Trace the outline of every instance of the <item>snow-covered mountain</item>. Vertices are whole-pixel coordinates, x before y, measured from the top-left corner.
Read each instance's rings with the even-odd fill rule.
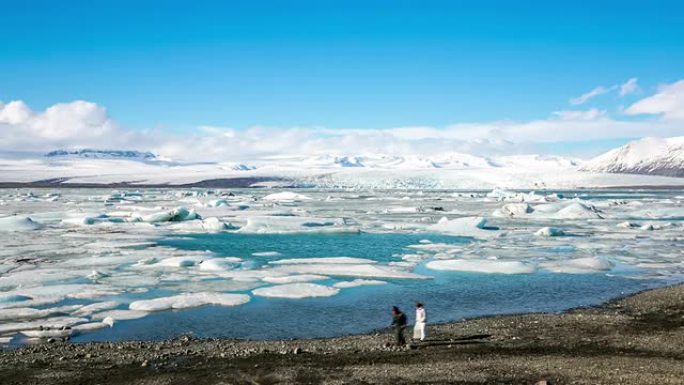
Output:
[[[150,152],[144,152],[132,150],[108,150],[86,149],[81,149],[77,150],[57,150],[49,152],[44,156],[47,158],[77,158],[100,159],[121,159],[146,161],[157,160],[156,155]]]
[[[627,186],[684,186],[684,137],[667,139],[645,139],[612,151],[585,164],[580,160],[558,156],[540,155],[481,156],[454,152],[418,155],[356,154],[292,155],[276,155],[254,159],[247,164],[228,162],[211,162],[191,163],[160,158],[151,153],[134,151],[102,150],[55,151],[44,156],[24,157],[0,157],[0,184],[28,183],[70,185],[110,185],[117,184],[161,186],[196,185],[200,186],[231,185],[228,181],[239,181],[241,186],[268,186],[279,185],[330,188],[358,188],[487,189],[497,187],[531,189],[564,189]],[[626,171],[652,175],[625,175]]]
[[[631,142],[621,147],[612,150],[584,163],[580,169],[582,171],[633,174],[655,175],[677,177],[684,177],[684,136],[669,138],[659,138],[649,137]]]

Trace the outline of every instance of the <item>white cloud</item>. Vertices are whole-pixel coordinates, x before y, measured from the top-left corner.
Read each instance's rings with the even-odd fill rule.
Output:
[[[600,110],[596,108],[592,108],[587,110],[568,110],[556,111],[552,113],[552,115],[562,120],[594,120],[607,116],[607,110]]]
[[[77,147],[98,146],[104,144],[115,146],[128,143],[132,134],[119,128],[117,124],[109,118],[104,108],[94,103],[79,101],[56,104],[39,113],[33,111],[21,101],[14,101],[6,104],[0,104],[0,130],[2,134],[0,141],[0,146],[9,150],[41,150],[46,148],[63,147]]]
[[[610,92],[614,87],[608,88],[602,86],[598,86],[590,91],[583,94],[575,98],[570,99],[570,104],[575,105],[580,105],[585,103],[591,99],[597,96]]]
[[[626,114],[661,114],[645,119],[616,120],[604,110],[594,108],[583,110],[566,110],[553,112],[548,118],[520,122],[507,120],[478,123],[461,123],[443,127],[415,126],[384,129],[346,129],[291,127],[255,127],[245,130],[236,130],[228,127],[202,126],[186,134],[164,132],[160,130],[138,131],[126,130],[110,118],[103,106],[83,101],[57,104],[42,111],[33,111],[20,100],[0,105],[0,151],[48,151],[61,148],[129,149],[148,150],[172,159],[203,161],[248,161],[270,156],[335,154],[340,155],[358,155],[382,153],[395,155],[424,154],[451,151],[479,154],[508,154],[534,151],[545,143],[586,141],[653,136],[679,136],[684,134],[684,81],[660,87],[656,94],[635,103],[626,110]]]
[[[629,115],[652,114],[660,114],[664,120],[675,120],[684,121],[684,79],[673,83],[660,86],[657,93],[651,96],[638,101],[627,108],[624,112]]]
[[[606,94],[617,90],[620,97],[623,97],[639,90],[638,82],[638,78],[631,78],[621,84],[616,84],[609,87],[599,86],[575,98],[570,99],[569,103],[573,105],[581,105],[598,96]]]
[[[638,78],[630,78],[624,83],[620,85],[619,92],[619,96],[623,97],[627,95],[635,92],[639,90],[638,82]]]

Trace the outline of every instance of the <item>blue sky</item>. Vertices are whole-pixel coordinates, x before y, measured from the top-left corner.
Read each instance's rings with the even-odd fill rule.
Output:
[[[614,92],[596,97],[581,107],[594,107],[612,112],[656,91],[656,86],[681,80],[684,66],[684,5],[679,1],[330,1],[128,1],[0,1],[0,101],[22,100],[37,111],[59,102],[85,100],[103,107],[122,126],[133,130],[154,129],[179,133],[194,133],[199,126],[231,127],[241,131],[253,126],[284,127],[368,128],[373,129],[412,126],[443,127],[464,122],[523,121],[548,118],[554,111],[570,109],[569,100],[600,85],[610,87],[638,77],[639,91],[621,98]]]

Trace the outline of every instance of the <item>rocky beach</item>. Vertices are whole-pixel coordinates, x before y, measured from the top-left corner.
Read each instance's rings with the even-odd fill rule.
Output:
[[[0,355],[0,377],[2,384],[331,384],[532,384],[542,381],[552,384],[684,384],[684,286],[680,285],[645,292],[596,307],[576,309],[560,314],[530,314],[486,317],[429,327],[429,340],[399,349],[390,345],[390,332],[316,340],[252,341],[201,339],[185,336],[166,341],[103,342],[78,344],[62,341],[55,341],[3,351]]]

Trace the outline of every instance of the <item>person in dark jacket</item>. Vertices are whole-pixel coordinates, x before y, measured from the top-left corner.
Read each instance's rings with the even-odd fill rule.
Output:
[[[404,330],[407,324],[407,318],[405,314],[399,310],[399,308],[393,305],[392,310],[392,314],[393,320],[391,326],[394,328],[397,346],[405,346],[406,342],[404,335]]]

